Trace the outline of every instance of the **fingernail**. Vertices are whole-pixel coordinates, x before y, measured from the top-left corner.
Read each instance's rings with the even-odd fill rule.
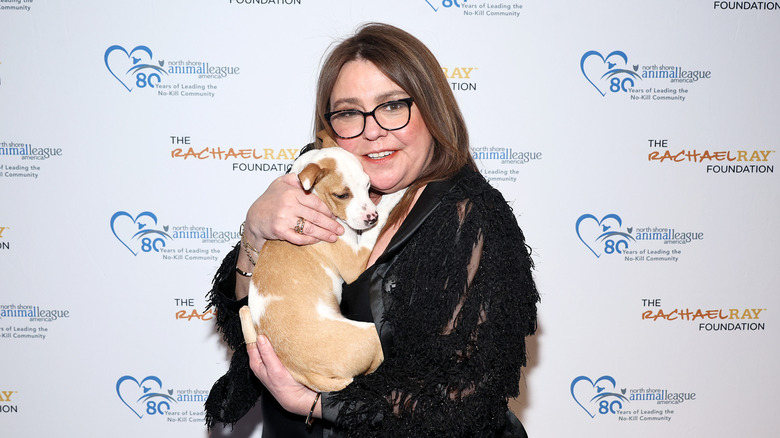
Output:
[[[265,336],[261,335],[259,337],[258,335],[257,341],[260,345],[264,345],[267,343],[267,339]]]

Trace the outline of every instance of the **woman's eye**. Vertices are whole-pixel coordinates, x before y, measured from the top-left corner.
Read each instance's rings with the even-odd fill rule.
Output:
[[[360,114],[357,111],[347,110],[346,111],[340,112],[334,115],[333,118],[341,119],[345,120],[347,119],[354,118]]]

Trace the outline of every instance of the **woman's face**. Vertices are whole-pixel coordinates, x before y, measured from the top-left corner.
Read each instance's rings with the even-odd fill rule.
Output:
[[[433,149],[433,138],[425,125],[416,105],[412,104],[410,121],[404,128],[392,131],[385,130],[378,125],[373,117],[367,117],[364,131],[360,136],[350,139],[336,139],[339,146],[357,156],[370,179],[373,189],[385,193],[392,193],[407,187],[415,181],[431,160]],[[330,96],[331,111],[354,109],[369,112],[379,105],[391,101],[411,97],[400,87],[381,72],[372,62],[364,60],[355,60],[346,63],[341,69]]]

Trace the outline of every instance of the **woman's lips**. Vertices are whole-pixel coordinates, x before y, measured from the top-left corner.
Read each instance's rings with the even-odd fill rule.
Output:
[[[383,152],[372,153],[365,155],[369,158],[373,160],[378,160],[386,157],[391,155],[396,151],[381,151]]]

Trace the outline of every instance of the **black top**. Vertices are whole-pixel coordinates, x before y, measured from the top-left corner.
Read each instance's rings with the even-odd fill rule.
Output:
[[[506,404],[507,399],[517,395],[521,367],[525,364],[525,337],[535,332],[537,294],[531,275],[532,262],[515,218],[503,197],[474,170],[465,168],[451,179],[429,183],[377,262],[351,284],[343,286],[341,307],[344,316],[376,324],[386,361],[372,375],[360,376],[343,391],[322,394],[323,420],[317,420],[311,430],[305,427],[304,418],[284,411],[270,395],[261,397],[264,438],[375,436],[455,436],[526,437],[525,430]],[[264,390],[249,368],[237,311],[243,302],[234,300],[236,262],[240,244],[228,254],[214,280],[209,306],[217,308],[217,325],[229,346],[235,350],[228,373],[216,382],[206,403],[207,425],[211,428],[216,422],[235,423],[248,411]],[[414,397],[411,407],[422,406],[423,415],[398,415],[388,397],[399,392]],[[480,265],[473,282],[463,274],[476,246],[482,245]],[[441,322],[456,321],[451,333],[442,333]],[[348,428],[341,431],[334,423]]]
[[[364,322],[374,322],[374,317],[372,313],[370,299],[368,292],[372,276],[376,270],[377,266],[376,264],[370,267],[365,271],[351,284],[344,284],[342,288],[342,300],[340,307],[342,315],[349,319]]]

